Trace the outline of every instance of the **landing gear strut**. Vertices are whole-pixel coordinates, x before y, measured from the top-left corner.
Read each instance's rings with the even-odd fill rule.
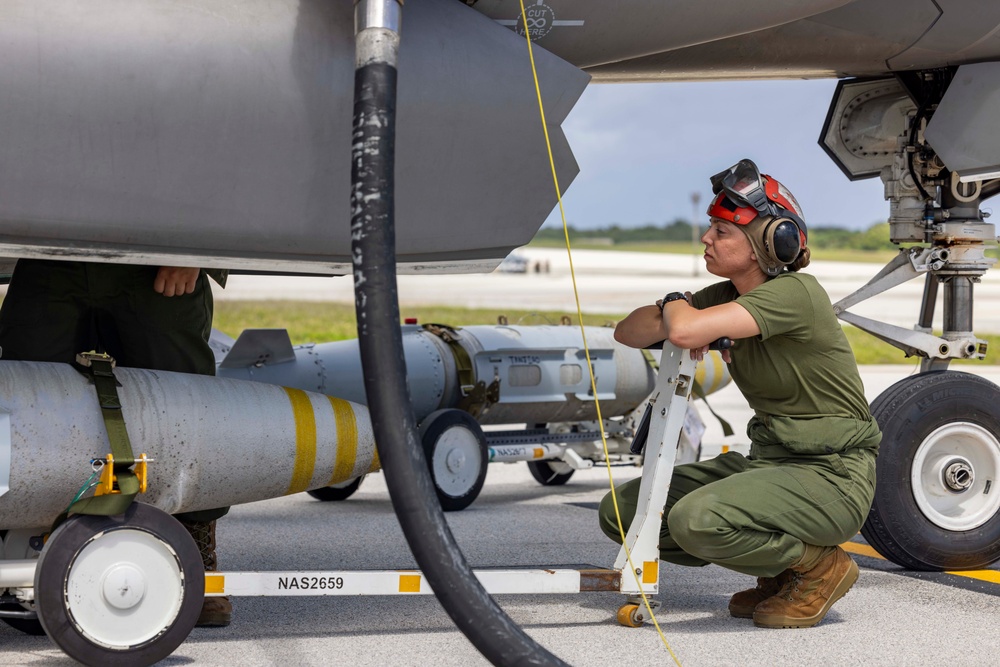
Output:
[[[973,334],[973,290],[996,260],[985,256],[986,245],[997,243],[996,230],[980,207],[984,200],[1000,192],[1000,179],[972,180],[950,170],[924,136],[951,83],[954,70],[936,70],[877,80],[840,83],[820,142],[851,179],[880,175],[890,204],[890,241],[908,246],[866,285],[833,306],[838,317],[919,358],[922,374],[897,382],[872,403],[872,412],[884,433],[878,459],[875,501],[862,533],[883,556],[907,568],[919,570],[966,569],[984,567],[1000,558],[1000,440],[1000,388],[977,377],[947,371],[951,359],[985,359],[986,343]],[[849,312],[851,306],[920,275],[924,278],[924,294],[916,326],[909,330]],[[933,315],[940,291],[943,304],[942,334],[932,333]]]

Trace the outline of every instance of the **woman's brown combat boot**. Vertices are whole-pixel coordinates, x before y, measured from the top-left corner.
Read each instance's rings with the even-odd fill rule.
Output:
[[[754,611],[759,603],[777,594],[792,575],[792,570],[786,570],[773,577],[761,577],[757,579],[757,587],[735,593],[730,599],[728,607],[731,615],[737,618],[753,618]]]
[[[858,579],[859,571],[857,565],[841,547],[819,547],[806,544],[806,550],[801,559],[789,569],[793,575],[776,595],[758,604],[753,614],[755,626],[774,628],[797,628],[812,627],[820,622],[835,602],[845,595]]]

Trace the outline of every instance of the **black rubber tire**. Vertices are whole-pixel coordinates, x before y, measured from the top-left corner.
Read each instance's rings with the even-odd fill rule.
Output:
[[[908,569],[928,571],[982,569],[1000,559],[1000,511],[974,530],[962,531],[948,530],[934,523],[923,513],[915,500],[911,472],[918,449],[931,433],[942,426],[961,423],[978,425],[996,437],[1000,435],[1000,387],[978,376],[951,371],[920,374],[903,379],[886,390],[872,404],[871,409],[883,432],[877,464],[877,480],[874,503],[861,533],[883,557]],[[993,484],[993,493],[1000,493],[1000,485]]]
[[[198,619],[204,600],[204,570],[200,553],[191,536],[175,518],[149,505],[134,502],[124,514],[110,517],[75,515],[63,522],[51,535],[41,553],[35,575],[35,591],[39,620],[51,640],[70,657],[86,665],[106,667],[139,667],[153,664],[168,656],[187,638]],[[87,547],[122,529],[145,532],[168,547],[181,576],[182,597],[176,613],[167,626],[157,635],[146,641],[130,646],[110,647],[89,638],[74,619],[67,603],[67,588],[72,567]],[[128,612],[123,610],[119,623],[129,623]],[[94,595],[101,595],[100,591],[95,588]]]
[[[480,493],[484,485],[489,459],[488,448],[485,435],[480,425],[470,414],[458,409],[447,409],[433,412],[420,424],[419,433],[437,495],[443,511],[459,511],[471,505]],[[466,438],[466,453],[472,455],[468,462],[471,468],[459,471],[457,489],[454,480],[444,478],[449,450],[443,449],[442,438]]]
[[[346,500],[358,490],[365,475],[359,477],[339,485],[333,485],[312,490],[307,491],[308,495],[318,500],[326,502],[339,501]]]
[[[566,484],[573,475],[576,470],[571,469],[567,472],[559,472],[555,470],[552,464],[555,461],[542,460],[537,461],[528,461],[527,464],[529,470],[534,479],[544,486],[557,486]]]
[[[35,636],[44,636],[45,632],[40,621],[36,618],[16,618],[0,617],[0,620],[12,628],[28,635]],[[14,611],[26,611],[20,604],[13,603],[0,604],[0,609]]]

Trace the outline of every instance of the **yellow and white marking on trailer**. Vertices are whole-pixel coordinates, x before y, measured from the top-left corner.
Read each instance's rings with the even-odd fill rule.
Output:
[[[393,595],[433,594],[422,573],[412,570],[388,570],[383,571],[236,572],[232,573],[205,572],[205,596],[307,596]],[[558,594],[602,591],[619,592],[621,574],[610,570],[596,569],[490,569],[473,571],[489,594]],[[658,582],[657,562],[653,561],[645,564],[646,571],[652,572],[656,579],[645,583],[652,583],[653,593]]]

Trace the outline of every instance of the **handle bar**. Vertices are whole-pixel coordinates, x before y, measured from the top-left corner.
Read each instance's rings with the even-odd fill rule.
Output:
[[[727,337],[722,337],[709,344],[709,350],[725,350],[730,349],[733,345],[733,340]]]
[[[733,345],[732,339],[726,337],[722,337],[709,344],[709,350],[725,350],[730,349]],[[664,341],[660,341],[646,347],[645,349],[656,350],[662,349]]]

